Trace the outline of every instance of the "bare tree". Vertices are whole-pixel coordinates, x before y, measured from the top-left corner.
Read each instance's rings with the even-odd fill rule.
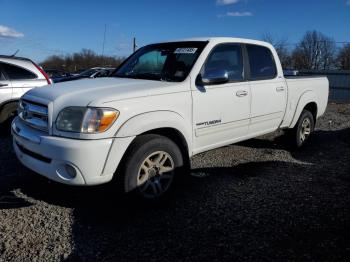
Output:
[[[293,64],[296,69],[310,69],[323,70],[330,69],[333,65],[334,67],[336,48],[335,41],[331,38],[326,36],[320,32],[316,31],[308,31],[303,37],[301,41],[297,45],[292,55]]]
[[[263,41],[268,42],[274,46],[277,52],[281,62],[283,68],[289,68],[291,65],[291,56],[288,47],[288,39],[286,38],[279,38],[272,35],[271,33],[267,32],[268,33],[264,33],[261,38]]]
[[[340,49],[337,59],[337,60],[339,64],[341,69],[346,70],[350,70],[350,43],[349,43],[344,46],[344,47]]]

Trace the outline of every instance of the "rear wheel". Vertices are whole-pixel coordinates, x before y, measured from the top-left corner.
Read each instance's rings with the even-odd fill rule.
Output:
[[[295,127],[293,128],[292,133],[292,137],[293,145],[298,148],[299,148],[306,144],[309,140],[310,136],[314,130],[314,118],[311,112],[307,110],[303,110]]]
[[[0,108],[0,135],[9,135],[11,132],[11,127],[10,129],[11,123],[12,121],[17,114],[17,112],[18,102],[11,102]]]
[[[136,138],[127,153],[123,168],[124,182],[124,192],[131,192],[144,199],[152,200],[153,199],[158,199],[168,193],[174,180],[175,176],[183,166],[183,158],[179,147],[171,140],[163,136],[150,134],[148,135],[144,135]]]

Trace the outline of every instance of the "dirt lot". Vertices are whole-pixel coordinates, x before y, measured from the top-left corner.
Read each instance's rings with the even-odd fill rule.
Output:
[[[320,121],[310,145],[299,151],[291,151],[285,145],[284,137],[278,132],[271,135],[227,147],[196,156],[193,160],[192,176],[176,189],[173,195],[167,202],[152,206],[145,206],[116,196],[111,185],[91,188],[72,188],[52,183],[22,168],[11,150],[10,138],[5,136],[0,137],[0,261],[56,261],[60,260],[109,261],[350,261],[350,105],[330,104],[327,113]]]

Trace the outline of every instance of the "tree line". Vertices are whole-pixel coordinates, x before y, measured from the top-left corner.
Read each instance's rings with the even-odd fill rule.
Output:
[[[122,57],[117,57],[101,55],[96,54],[94,51],[87,49],[82,49],[82,51],[67,55],[63,56],[54,55],[46,58],[40,65],[45,69],[57,69],[62,70],[68,72],[73,72],[94,67],[117,67],[125,59]]]
[[[283,68],[287,68],[299,70],[333,70],[331,69],[350,70],[350,43],[346,43],[343,47],[337,49],[336,42],[332,38],[318,31],[307,31],[299,42],[295,46],[292,50],[290,47],[291,46],[286,38],[277,38],[268,33],[267,33],[262,36],[262,40],[269,42],[275,47],[281,61]]]
[[[300,41],[296,44],[291,45],[287,38],[277,38],[268,33],[267,33],[262,36],[262,40],[269,42],[275,47],[281,61],[283,68],[287,68],[299,70],[308,70],[312,69],[317,70],[328,70],[333,69],[350,70],[350,43],[345,44],[342,48],[337,48],[336,43],[332,38],[327,36],[320,32],[316,31],[307,31]],[[120,57],[106,56],[97,54],[93,51],[88,49],[84,49],[80,52],[78,52],[68,55],[62,56],[54,55],[47,58],[40,64],[46,69],[59,69],[70,72],[93,67],[116,67],[126,58]],[[294,46],[294,48],[289,47]]]

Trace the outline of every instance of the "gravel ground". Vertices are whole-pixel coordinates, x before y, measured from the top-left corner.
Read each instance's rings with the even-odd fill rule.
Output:
[[[350,104],[330,104],[326,114],[319,122],[317,129],[309,145],[298,152],[289,150],[280,132],[216,150],[196,156],[193,160],[192,176],[179,185],[166,202],[146,206],[116,195],[110,185],[90,188],[73,188],[52,183],[20,166],[11,149],[10,137],[0,137],[0,261],[57,261],[62,260],[77,261],[350,261]]]

